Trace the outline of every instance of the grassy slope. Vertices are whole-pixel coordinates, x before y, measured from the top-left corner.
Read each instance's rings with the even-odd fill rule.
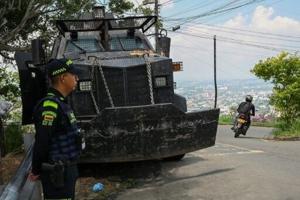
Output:
[[[299,119],[290,126],[288,126],[284,123],[276,120],[272,121],[263,121],[265,122],[252,121],[252,126],[270,127],[274,127],[275,129],[273,132],[274,137],[278,139],[292,139],[299,138],[300,140],[300,119]],[[223,115],[224,116],[220,116],[219,120],[219,124],[222,125],[231,125],[233,124],[233,120],[232,117]]]
[[[269,127],[274,127],[276,122],[274,121],[266,121],[262,122],[256,121],[252,121],[251,124],[253,126]],[[222,125],[231,125],[233,124],[233,120],[231,116],[226,116],[224,115],[219,117],[219,124]]]

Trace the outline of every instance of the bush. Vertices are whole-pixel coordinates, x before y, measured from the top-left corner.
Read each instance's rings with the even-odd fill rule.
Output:
[[[281,122],[276,123],[275,128],[276,126],[276,130],[273,133],[275,137],[300,137],[300,119],[298,118],[292,123],[288,123],[284,121],[279,121]]]
[[[272,118],[264,118],[264,120],[258,120],[254,118],[252,118],[252,121],[251,126],[255,126],[268,127],[274,127],[276,122],[276,119]],[[235,118],[235,116],[227,115],[220,115],[219,118],[219,125],[233,125]]]
[[[22,132],[21,125],[15,123],[11,123],[6,126],[4,131],[5,135],[4,141],[4,145],[6,153],[8,153],[20,150],[22,146],[23,142]]]
[[[228,115],[220,115],[219,118],[219,124],[224,125],[228,125],[233,124],[233,120],[234,120],[232,116]]]

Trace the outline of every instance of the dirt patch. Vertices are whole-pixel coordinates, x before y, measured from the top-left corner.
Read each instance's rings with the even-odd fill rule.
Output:
[[[124,181],[116,179],[117,180],[111,180],[104,178],[84,177],[86,178],[80,178],[77,180],[76,187],[76,199],[79,200],[106,200],[115,199],[118,193],[125,190],[126,189],[134,187],[136,184],[134,180],[128,180]],[[98,192],[94,192],[92,189],[95,183],[102,183],[104,187],[102,188],[104,189]]]
[[[1,159],[0,164],[0,185],[3,184],[7,184],[16,172],[20,164],[24,157],[24,153],[23,152],[21,153],[12,153],[7,155],[3,158]]]
[[[281,141],[299,141],[300,139],[300,137],[294,137],[282,136],[278,137],[280,136],[276,136],[275,138],[274,136],[274,140]]]
[[[137,187],[146,180],[152,180],[156,178],[159,173],[161,168],[160,162],[156,161],[147,161],[143,162],[120,163],[108,164],[84,164],[79,165],[80,177],[77,182],[76,187],[76,200],[111,200],[116,198],[119,193],[124,191],[127,189]],[[95,193],[92,189],[95,183],[102,183],[104,187],[101,191]]]
[[[160,162],[148,162],[128,163],[85,166],[86,172],[82,173],[76,184],[76,200],[111,200],[116,198],[119,193],[124,191],[127,189],[137,187],[146,180],[152,181],[159,174],[160,170]],[[3,158],[0,164],[0,182],[2,178],[2,181],[0,184],[7,184],[11,180],[23,159],[25,153],[18,153],[16,154],[10,154]],[[92,188],[97,183],[102,183],[104,187],[100,192],[94,192]]]

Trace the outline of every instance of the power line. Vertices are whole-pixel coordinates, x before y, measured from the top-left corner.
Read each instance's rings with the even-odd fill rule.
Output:
[[[189,43],[188,45],[192,44],[190,45],[192,46],[177,45],[179,44],[171,45],[173,46],[182,47],[188,49],[190,49],[190,52],[195,52],[195,50],[200,51],[202,51],[208,53],[208,51],[212,51],[212,48],[201,48],[200,44],[199,46],[198,44],[197,47],[193,47],[194,43],[195,45],[195,40],[191,40],[189,36],[190,35],[183,35],[180,37],[188,37],[184,39],[184,41]],[[246,53],[245,51],[241,51],[239,48],[238,51],[224,51],[223,49],[218,49],[218,52],[222,52],[220,53],[225,54],[243,55],[248,57],[251,56],[253,57],[262,56],[262,54],[253,54],[252,51],[250,55],[248,50]],[[201,35],[205,38],[202,39],[212,39],[212,36],[207,34]],[[231,50],[235,49],[233,48],[231,48]],[[206,36],[208,37],[205,37]]]
[[[261,42],[253,41],[249,41],[243,40],[243,41],[252,43],[256,43],[270,45],[279,45],[277,44],[265,42],[259,41]],[[293,46],[286,44],[281,44],[281,46],[284,46],[292,48],[300,48],[300,46]],[[287,39],[279,39],[277,40],[286,41],[290,41]],[[202,33],[209,35],[211,33],[203,32],[202,30],[201,34]],[[300,42],[298,39],[298,41],[294,40],[290,40],[293,42]],[[199,32],[201,32],[196,29],[192,27],[189,29],[197,30]],[[274,38],[268,38],[267,36],[264,38],[272,39]],[[220,37],[226,38],[226,35],[225,37],[223,36]],[[246,35],[247,37],[247,34],[245,34],[242,36]]]
[[[163,6],[167,5],[173,2],[173,0],[169,0],[165,2],[159,5]]]
[[[222,30],[221,28],[209,27],[205,27],[212,30],[228,33],[229,33],[241,36],[249,36],[255,38],[266,39],[280,41],[291,42],[296,43],[300,43],[300,40],[289,39],[287,38],[291,38],[289,36],[285,35],[284,39],[283,36],[279,37],[280,36],[273,36],[271,33],[269,37],[267,33],[263,34],[258,34],[250,33],[246,32],[246,31],[241,33],[232,31]],[[194,27],[190,27],[189,29],[190,29],[201,32],[198,28]],[[289,46],[293,48],[300,48],[299,46],[293,46],[287,45],[285,46]],[[203,33],[209,34],[210,33],[204,32],[202,30],[202,34]],[[296,38],[300,39],[300,36],[299,38],[295,36],[295,38]],[[285,45],[284,43],[283,46]],[[253,42],[255,42],[254,40]]]
[[[211,20],[215,21],[216,19],[217,18],[225,15],[222,14],[224,13],[220,13],[218,14],[217,14],[213,16],[214,18],[207,19],[206,17],[205,22],[207,23],[209,21],[213,21]],[[275,1],[271,3],[267,3],[263,4],[266,6],[270,6],[275,4],[283,0],[276,0],[278,1],[273,0]],[[243,12],[244,15],[247,14],[251,12],[251,10],[247,11],[249,12]],[[202,20],[203,23],[203,19],[196,19],[198,20],[194,20],[197,21]],[[262,5],[261,3],[260,5]]]
[[[251,36],[251,35],[265,38],[281,40],[295,42],[300,42],[300,40],[292,40],[288,38],[300,39],[300,36],[295,36],[282,34],[278,34],[274,33],[257,31],[243,29],[230,27],[216,25],[200,23],[191,23],[194,24],[198,24],[204,26],[205,26],[205,28],[216,30],[223,32],[231,33],[236,34],[245,34]],[[238,31],[239,32],[234,32],[234,31]],[[242,33],[237,33],[240,32]],[[223,30],[224,29],[226,30]],[[285,39],[282,39],[283,38]]]
[[[166,2],[165,2],[159,5],[164,6],[171,4],[172,3],[177,3],[183,0],[170,0]]]
[[[272,46],[261,45],[256,43],[254,43],[250,41],[239,40],[231,38],[223,37],[218,36],[218,40],[223,42],[232,43],[248,46],[264,49],[274,51],[289,51],[298,52],[299,50],[285,48],[281,48]],[[197,35],[186,32],[178,31],[174,33],[178,33],[181,34],[206,39],[212,39],[212,35],[207,35],[209,34],[203,35]]]
[[[165,17],[166,18],[171,18],[173,16],[184,13],[187,13],[191,11],[196,10],[200,8],[203,8],[213,4],[217,2],[218,1],[213,1],[215,2],[210,3],[212,2],[206,3],[208,2],[202,2],[199,4],[194,5],[183,11],[176,13],[173,14]]]
[[[266,0],[250,0],[247,2],[237,5],[234,5],[240,1],[238,0],[234,0],[221,6],[217,8],[211,10],[204,13],[193,16],[181,18],[176,18],[172,19],[164,18],[165,21],[175,21],[182,22],[178,25],[182,25],[184,24],[200,18],[204,17],[221,13],[224,13],[237,9],[251,4],[261,2]]]
[[[300,37],[287,35],[279,34],[275,34],[263,32],[249,31],[240,29],[236,29],[236,30],[241,31],[243,35],[247,36],[264,38],[272,40],[278,40],[288,42],[300,42],[299,40],[292,40],[288,38],[294,38],[299,39]],[[278,48],[278,44],[262,42],[257,43],[256,41],[255,41],[236,40],[233,42],[237,43],[241,43],[245,44],[245,43],[249,44],[253,46],[261,46],[261,47],[270,49],[271,48],[278,50],[299,51],[291,48],[300,48],[299,46],[295,46],[284,44],[280,46],[282,46],[289,47],[284,49],[279,47]],[[209,26],[212,26],[207,28],[211,29],[218,30],[218,31],[227,32],[235,34],[242,34],[240,33],[234,32],[230,29],[232,28],[222,27],[215,27],[211,25]],[[224,42],[228,42],[228,40],[235,40],[231,38],[221,36],[224,41]],[[212,37],[210,33],[201,32],[204,33],[200,36]],[[198,29],[191,27],[193,29],[198,31],[200,29]],[[225,30],[222,29],[229,29],[229,31]]]
[[[240,51],[230,51],[224,50],[226,51],[218,49],[217,52],[224,54],[232,55],[234,54],[236,56],[241,56],[246,57],[244,56],[251,57],[255,57],[262,56],[262,54],[249,54],[249,52],[245,52],[238,50]],[[200,48],[199,46],[195,47],[190,46],[180,45],[174,44],[176,45],[172,45],[172,47],[179,47],[179,49],[182,48],[188,49],[194,52],[200,51],[203,52],[210,54],[209,53],[208,51],[213,50],[210,48],[203,49],[205,48]],[[190,41],[189,39],[188,41]]]

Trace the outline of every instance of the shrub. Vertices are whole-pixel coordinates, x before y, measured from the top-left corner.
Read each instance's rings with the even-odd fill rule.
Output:
[[[277,125],[274,127],[278,128],[273,132],[274,136],[279,137],[300,137],[300,120],[299,118],[295,120],[291,123],[288,123],[284,121],[281,121],[275,124]]]
[[[5,132],[4,144],[6,153],[8,153],[16,151],[21,149],[23,142],[22,132],[21,125],[14,123],[9,123],[5,128],[4,134]]]
[[[223,125],[228,124],[233,124],[233,120],[234,120],[232,116],[228,115],[220,115],[219,118],[219,124]]]

